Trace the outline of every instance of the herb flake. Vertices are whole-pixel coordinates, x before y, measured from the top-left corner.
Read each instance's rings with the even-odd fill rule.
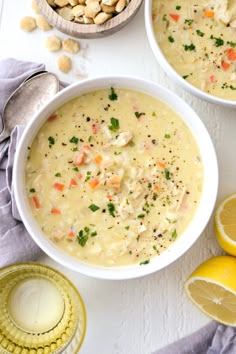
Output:
[[[115,217],[115,207],[113,203],[108,203],[108,210],[111,216]]]
[[[95,212],[101,208],[94,204],[91,204],[88,208],[93,212]]]
[[[113,117],[109,119],[111,120],[110,121],[111,125],[107,127],[112,131],[116,131],[120,128],[119,121],[119,120]]]
[[[71,143],[77,144],[79,140],[80,139],[74,136],[69,140]]]
[[[141,262],[140,261],[140,265],[146,265],[150,263],[150,260],[148,259],[146,260],[145,260]]]
[[[115,91],[113,87],[111,87],[111,95],[110,93],[109,98],[112,102],[113,101],[118,99],[118,96]]]

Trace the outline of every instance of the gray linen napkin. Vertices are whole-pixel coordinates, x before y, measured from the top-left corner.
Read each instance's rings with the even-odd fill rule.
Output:
[[[26,230],[20,219],[14,199],[12,187],[12,171],[15,152],[17,144],[23,131],[23,127],[18,126],[12,132],[9,145],[1,144],[6,147],[3,151],[0,146],[1,155],[0,156],[0,267],[16,262],[25,261],[32,261],[36,259],[42,251],[40,249],[34,242]],[[14,59],[5,59],[0,62],[0,118],[5,104],[8,98],[13,92],[27,77],[36,72],[44,70],[44,65],[27,62],[18,61]],[[2,131],[2,119],[0,119],[0,132]]]
[[[153,354],[236,354],[236,329],[232,327],[221,325],[216,322],[210,322],[209,324],[197,331],[192,334],[173,343],[159,350],[154,352]]]

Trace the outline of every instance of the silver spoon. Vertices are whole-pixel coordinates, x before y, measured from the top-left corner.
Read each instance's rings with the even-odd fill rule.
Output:
[[[3,112],[3,129],[0,135],[0,143],[9,137],[14,127],[18,124],[23,125],[27,124],[35,113],[53,96],[59,91],[59,81],[56,75],[48,72],[44,72],[42,73],[33,75],[32,77],[22,83],[13,93],[10,97],[5,105]]]
[[[47,71],[46,70],[43,70],[35,72],[27,77],[24,81],[25,82],[38,75],[45,73],[47,73]]]

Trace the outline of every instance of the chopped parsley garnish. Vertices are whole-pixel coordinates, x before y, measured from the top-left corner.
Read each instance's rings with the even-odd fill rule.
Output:
[[[91,231],[89,227],[84,227],[84,229],[80,230],[77,236],[78,243],[79,243],[83,248],[88,240],[89,236],[92,237],[93,237],[97,236],[97,232],[95,231]]]
[[[48,138],[49,144],[50,149],[51,147],[51,146],[55,144],[55,139],[51,136],[49,136]]]
[[[170,178],[170,173],[168,169],[166,169],[164,171],[165,173],[165,177],[168,181]]]
[[[145,214],[141,214],[137,215],[137,218],[144,218],[145,216]]]
[[[125,229],[128,230],[130,229],[130,226],[126,226]]]
[[[196,32],[198,36],[202,37],[206,34],[202,32],[198,29],[197,28]]]
[[[90,143],[92,139],[92,136],[89,136],[88,141]]]
[[[120,128],[119,121],[119,120],[113,117],[110,119],[110,122],[111,124],[108,128],[112,131],[116,131]]]
[[[35,193],[37,191],[33,188],[31,188],[30,191],[31,193]]]
[[[69,141],[72,143],[77,144],[79,140],[77,137],[73,136]]]
[[[184,23],[189,25],[190,27],[193,22],[193,19],[185,19]]]
[[[113,203],[108,203],[108,210],[111,216],[115,217],[115,207]]]
[[[87,182],[91,177],[92,172],[91,171],[87,171],[86,178],[85,177],[85,182]]]
[[[146,114],[143,112],[139,112],[137,111],[133,114],[135,114],[136,118],[140,118],[143,114],[144,115]]]
[[[176,228],[172,233],[171,237],[172,235],[172,239],[176,239],[177,237],[177,233]]]
[[[162,18],[162,21],[167,21],[167,15],[165,13]]]
[[[74,152],[74,151],[78,151],[78,149],[79,148],[75,147],[71,150]]]
[[[224,40],[223,39],[219,37],[220,38],[215,37],[212,35],[211,34],[210,39],[214,39],[215,41],[215,46],[218,47],[224,45]]]
[[[182,76],[184,80],[185,79],[186,79],[191,75],[193,74],[191,73],[189,74]]]
[[[132,140],[129,144],[130,147],[134,147],[135,145],[135,144]]]
[[[110,93],[109,98],[112,102],[113,101],[118,99],[118,97],[113,87],[111,87],[111,95]]]
[[[194,44],[193,43],[189,45],[183,45],[185,51],[192,51],[196,49],[194,48],[196,48]]]
[[[176,219],[172,220],[168,218],[165,219],[169,222],[167,223],[173,224],[177,222],[177,220]]]
[[[228,41],[227,40],[227,44],[234,48],[236,47],[236,42]]]
[[[157,249],[156,245],[153,245],[153,248],[156,252],[157,250]]]
[[[78,172],[79,171],[78,167],[74,167],[73,170]]]
[[[93,212],[94,212],[100,209],[97,205],[93,204],[92,203],[89,207],[89,209]]]
[[[150,260],[148,259],[139,263],[141,264],[139,265],[146,265],[150,263]]]
[[[169,36],[168,39],[170,43],[173,43],[175,41],[173,37],[171,36]]]
[[[177,9],[179,11],[181,8],[182,7],[177,5],[176,7],[176,11]]]
[[[171,138],[170,137],[170,134],[166,134],[163,136],[167,139]]]
[[[87,231],[84,229],[85,230],[80,230],[77,237],[78,242],[83,248],[88,240],[89,232],[90,231]]]
[[[155,117],[156,117],[156,112],[152,112],[152,116]]]
[[[57,177],[61,177],[61,173],[59,172],[54,175]]]

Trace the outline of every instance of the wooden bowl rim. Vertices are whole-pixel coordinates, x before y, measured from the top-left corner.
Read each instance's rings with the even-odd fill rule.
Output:
[[[114,31],[117,27],[117,30],[125,25],[136,13],[141,5],[143,0],[131,0],[124,10],[107,21],[103,24],[99,25],[93,24],[80,24],[73,21],[66,20],[61,16],[48,4],[47,0],[36,0],[37,5],[42,14],[48,19],[50,24],[65,33],[69,33],[85,35],[90,35],[94,37],[98,36],[110,30],[112,34],[116,31]],[[46,12],[45,9],[46,6]]]

